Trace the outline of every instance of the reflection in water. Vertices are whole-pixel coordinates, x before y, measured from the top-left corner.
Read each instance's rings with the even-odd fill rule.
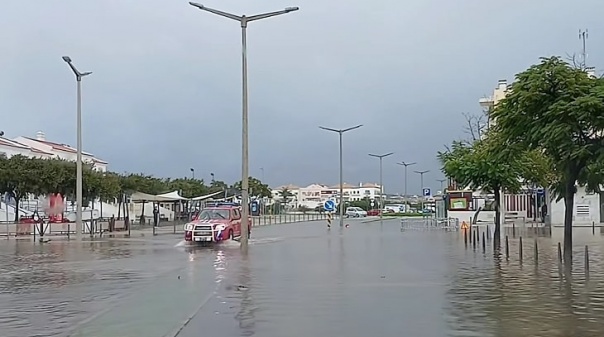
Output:
[[[295,224],[262,228],[255,234],[261,244],[251,244],[249,254],[242,254],[236,246],[223,245],[188,249],[174,248],[174,240],[158,238],[134,241],[113,240],[76,246],[72,242],[41,245],[11,240],[0,245],[0,330],[2,337],[41,336],[62,336],[73,327],[100,311],[115,308],[114,314],[92,323],[98,334],[90,333],[79,336],[131,336],[162,337],[171,324],[177,325],[190,316],[193,309],[200,308],[179,337],[206,335],[215,337],[250,336],[274,337],[319,335],[357,337],[406,335],[416,337],[569,337],[599,337],[604,328],[604,240],[597,235],[575,236],[577,247],[573,269],[562,268],[557,260],[557,238],[544,237],[542,232],[516,229],[525,239],[523,264],[518,260],[518,239],[510,239],[510,259],[490,241],[483,254],[482,243],[476,249],[465,247],[459,232],[401,230],[396,220],[364,225],[351,220],[349,228],[334,228],[326,232],[323,224]],[[587,276],[583,269],[583,245],[590,245],[591,271]],[[539,262],[535,262],[533,251],[535,237],[539,248]]]
[[[251,336],[255,334],[255,328],[256,324],[255,313],[256,309],[251,293],[253,285],[249,254],[243,254],[239,270],[239,285],[237,290],[240,293],[241,301],[239,310],[235,316],[239,323],[239,327],[241,330],[243,336]]]
[[[572,267],[561,266],[557,259],[557,243],[542,237],[543,232],[536,232],[539,250],[537,263],[534,254],[534,241],[524,240],[524,259],[522,263],[518,259],[518,240],[510,241],[510,257],[508,261],[497,248],[492,256],[460,259],[464,251],[459,251],[451,256],[452,261],[456,261],[449,291],[447,293],[450,330],[454,336],[533,336],[537,337],[564,336],[600,336],[604,328],[604,323],[600,318],[604,316],[604,294],[599,290],[604,284],[604,265],[601,259],[592,261],[592,273],[587,277],[583,270],[577,270],[578,262]],[[600,252],[603,246],[601,238],[588,238],[591,247]],[[598,268],[593,268],[594,263],[598,264]],[[457,246],[449,249],[455,251]]]

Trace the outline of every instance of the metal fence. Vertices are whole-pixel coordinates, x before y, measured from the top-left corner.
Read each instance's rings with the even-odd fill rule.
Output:
[[[105,234],[118,233],[128,233],[136,231],[144,231],[152,233],[153,235],[168,234],[178,234],[184,231],[184,224],[188,221],[180,220],[170,221],[160,220],[157,226],[153,226],[151,219],[146,219],[144,223],[131,221],[127,222],[123,219],[115,219],[112,224],[111,219],[99,219],[91,221],[89,220],[84,220],[82,226],[82,234],[89,236],[101,236]],[[0,223],[0,237],[18,237],[31,236],[36,237],[65,236],[69,237],[76,235],[76,227],[75,223],[30,223],[18,224],[10,222]],[[256,216],[252,217],[252,226],[254,227],[278,224],[294,223],[311,221],[326,220],[327,216],[325,213],[301,213],[297,214],[288,214]]]
[[[443,230],[451,231],[455,231],[459,230],[460,226],[459,219],[455,218],[402,218],[401,221],[401,231],[411,230],[420,231]]]

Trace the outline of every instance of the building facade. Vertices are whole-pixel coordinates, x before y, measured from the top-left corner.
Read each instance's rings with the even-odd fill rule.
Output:
[[[332,200],[339,201],[339,193],[340,185],[329,186],[322,184],[312,184],[305,187],[300,187],[292,185],[279,186],[272,189],[273,196],[273,200],[278,200],[282,199],[282,190],[287,189],[291,195],[288,201],[288,206],[295,208],[301,206],[309,208],[314,208],[318,206],[322,206],[327,200]],[[343,201],[358,201],[366,198],[375,199],[380,197],[380,188],[378,184],[366,183],[362,183],[355,185],[345,183],[342,185],[343,193]]]
[[[11,141],[30,149],[31,153],[37,151],[42,152],[48,155],[48,158],[52,158],[61,159],[69,161],[77,161],[77,149],[65,144],[48,141],[43,132],[38,131],[35,138],[20,136]],[[102,172],[106,172],[108,166],[107,162],[96,157],[92,154],[84,151],[82,151],[82,162],[88,164],[92,165],[93,169]],[[29,156],[27,150],[23,155]]]

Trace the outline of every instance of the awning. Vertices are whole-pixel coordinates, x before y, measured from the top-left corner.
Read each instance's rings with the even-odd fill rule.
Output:
[[[224,193],[222,192],[224,191],[219,191],[211,194],[205,195],[204,195],[192,198],[189,200],[197,201],[204,200],[212,197],[216,195]]]
[[[173,200],[171,201],[188,200],[188,199],[183,197],[179,195],[178,191],[174,191],[172,192],[166,193],[158,195],[156,196],[159,197],[169,199]]]
[[[176,198],[164,195],[156,195],[148,194],[140,192],[135,192],[130,196],[130,200],[133,202],[137,203],[144,202],[172,202],[182,200],[187,200],[185,199],[176,199]]]

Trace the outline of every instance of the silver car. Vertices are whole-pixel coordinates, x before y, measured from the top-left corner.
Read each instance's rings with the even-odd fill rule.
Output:
[[[361,208],[357,207],[348,207],[346,210],[346,214],[345,212],[346,217],[367,217],[367,212]]]

